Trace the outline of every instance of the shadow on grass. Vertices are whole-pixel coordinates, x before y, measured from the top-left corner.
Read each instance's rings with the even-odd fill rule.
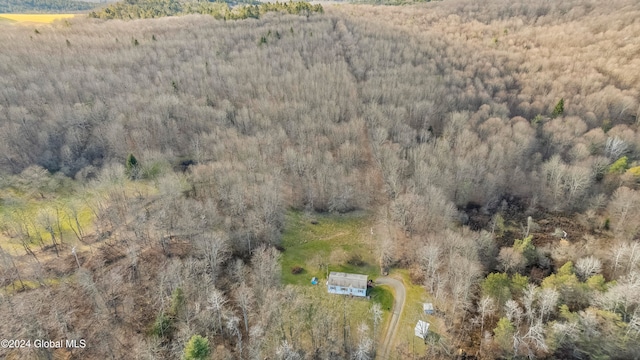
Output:
[[[383,310],[390,311],[393,305],[394,297],[390,287],[386,286],[377,286],[370,288],[368,293],[372,300],[376,302],[380,303]]]

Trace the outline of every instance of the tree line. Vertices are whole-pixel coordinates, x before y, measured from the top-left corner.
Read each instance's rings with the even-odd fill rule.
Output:
[[[0,3],[0,13],[30,13],[34,12],[51,13],[60,13],[82,11],[90,10],[96,7],[96,4],[82,1],[72,0],[2,0]]]
[[[198,1],[168,0],[127,0],[112,4],[98,11],[93,11],[88,15],[93,18],[108,19],[128,19],[151,18],[191,14],[205,14],[213,16],[218,19],[233,20],[252,18],[257,18],[266,13],[275,11],[308,16],[314,12],[322,13],[324,8],[319,4],[313,5],[307,2],[299,1],[247,4],[243,3],[239,5],[222,2]],[[237,5],[232,7],[229,5]]]

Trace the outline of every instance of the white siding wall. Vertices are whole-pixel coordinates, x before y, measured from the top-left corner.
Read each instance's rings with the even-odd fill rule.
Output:
[[[364,297],[366,296],[366,289],[359,289],[346,287],[342,287],[333,285],[328,285],[328,291],[329,293],[346,295],[350,295]]]

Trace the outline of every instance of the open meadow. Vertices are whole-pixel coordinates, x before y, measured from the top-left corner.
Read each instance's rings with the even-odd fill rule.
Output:
[[[38,23],[48,24],[53,22],[57,20],[70,19],[76,16],[76,14],[4,14],[0,13],[0,21],[7,21],[16,23],[21,24],[40,24]]]

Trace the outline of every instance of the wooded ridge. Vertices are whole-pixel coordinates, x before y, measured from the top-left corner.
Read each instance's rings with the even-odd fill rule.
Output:
[[[332,271],[366,274],[372,279],[386,271],[405,282],[408,297],[392,351],[399,358],[446,359],[460,353],[472,358],[631,359],[640,354],[640,61],[640,5],[635,1],[456,0],[401,6],[278,4],[246,5],[228,13],[194,14],[185,2],[147,0],[144,4],[168,4],[168,9],[147,14],[142,2],[109,5],[95,19],[80,15],[61,23],[34,26],[0,23],[0,281],[0,332],[12,338],[87,339],[86,349],[0,349],[0,357],[30,359],[38,357],[192,359],[374,359],[392,299],[390,292],[379,286],[370,302],[339,297],[309,282]],[[426,341],[414,338],[413,327],[419,319],[431,323]],[[434,303],[435,315],[424,315],[421,301]],[[223,3],[206,3],[218,9],[230,9]]]

